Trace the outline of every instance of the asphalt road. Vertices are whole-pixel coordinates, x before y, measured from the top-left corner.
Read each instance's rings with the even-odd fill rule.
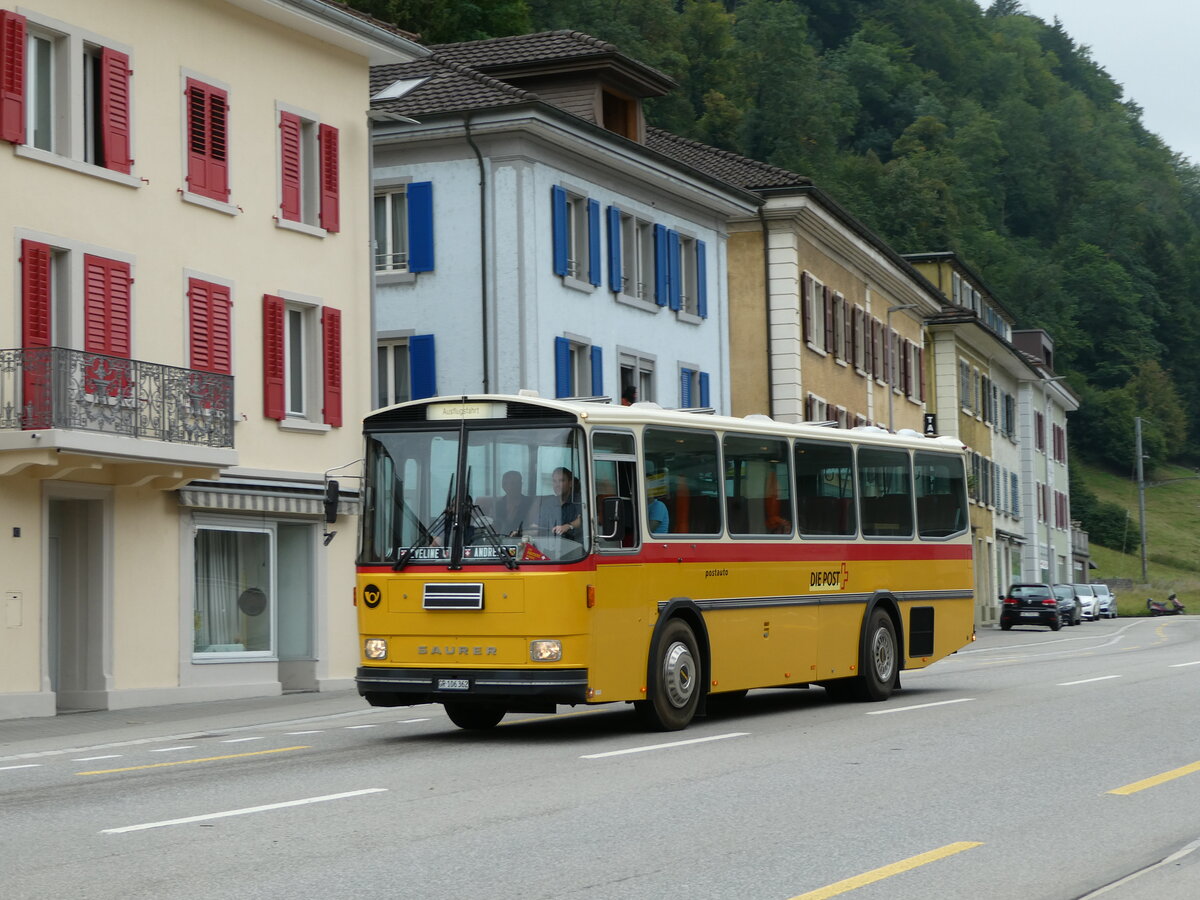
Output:
[[[7,900],[50,897],[103,898],[615,898],[972,898],[1166,900],[1200,895],[1200,731],[1200,617],[1091,622],[1055,633],[1043,629],[985,630],[976,644],[922,672],[904,673],[903,690],[882,704],[833,703],[820,688],[753,692],[735,709],[697,721],[684,733],[645,733],[626,706],[566,709],[554,716],[510,716],[491,732],[460,732],[437,707],[387,710],[208,733],[183,741],[146,740],[62,754],[53,747],[0,762],[0,895]]]

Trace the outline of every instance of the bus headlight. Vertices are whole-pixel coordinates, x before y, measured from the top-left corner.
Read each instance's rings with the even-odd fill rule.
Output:
[[[368,659],[382,660],[387,658],[388,654],[387,640],[383,639],[374,638],[372,639],[366,639],[364,643],[364,656]]]
[[[533,640],[530,645],[530,661],[540,662],[559,661],[562,657],[561,640]]]

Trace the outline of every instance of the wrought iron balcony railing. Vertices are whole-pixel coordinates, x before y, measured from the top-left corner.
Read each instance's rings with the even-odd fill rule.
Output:
[[[233,377],[152,363],[61,348],[0,349],[0,430],[57,428],[95,432],[217,448],[233,448]]]

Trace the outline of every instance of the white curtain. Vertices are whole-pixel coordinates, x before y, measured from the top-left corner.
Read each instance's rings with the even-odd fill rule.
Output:
[[[203,652],[214,646],[233,644],[239,632],[238,612],[236,602],[240,589],[239,533],[200,528],[196,533],[195,556],[196,584],[195,615],[195,651]]]

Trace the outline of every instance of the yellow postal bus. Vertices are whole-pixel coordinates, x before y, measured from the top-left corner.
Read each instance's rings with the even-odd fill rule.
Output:
[[[361,659],[356,678],[359,693],[377,707],[441,702],[454,722],[464,728],[491,728],[509,711],[548,712],[560,704],[632,702],[649,726],[666,730],[683,729],[714,695],[739,695],[753,688],[818,684],[835,695],[881,701],[898,686],[901,669],[924,667],[974,639],[971,547],[962,446],[956,440],[776,422],[765,416],[724,417],[635,405],[491,395],[418,400],[377,411],[365,420],[364,504],[356,586]]]

